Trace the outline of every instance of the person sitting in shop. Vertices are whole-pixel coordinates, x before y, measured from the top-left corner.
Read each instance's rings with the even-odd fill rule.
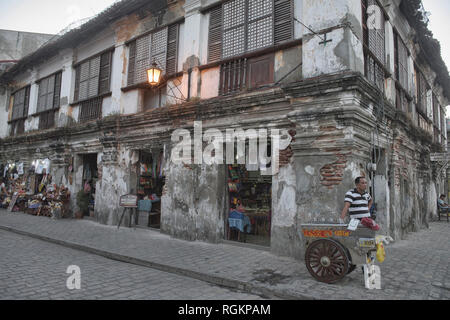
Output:
[[[6,188],[5,180],[4,178],[0,178],[0,197],[7,197],[9,195]]]
[[[236,210],[242,213],[245,213],[245,210],[243,206],[242,207],[241,199],[238,199],[237,202]]]
[[[443,194],[441,194],[439,200],[438,198],[438,203],[439,209],[445,212],[448,212],[450,209],[449,205],[444,201],[445,197],[445,195]]]
[[[240,199],[237,200],[237,205],[235,204],[231,204],[230,212],[229,215],[228,220],[230,229],[231,228],[236,228],[240,230],[241,232],[245,232],[250,233],[251,229],[251,225],[249,217],[244,214],[245,211],[241,204]]]

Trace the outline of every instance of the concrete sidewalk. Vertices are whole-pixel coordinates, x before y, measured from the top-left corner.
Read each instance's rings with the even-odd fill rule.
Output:
[[[155,230],[120,228],[102,225],[92,221],[67,219],[57,220],[29,215],[20,212],[12,213],[0,209],[0,229],[10,231],[96,254],[112,259],[135,264],[190,277],[226,287],[235,288],[271,298],[296,299],[450,299],[450,281],[445,277],[450,274],[449,265],[450,254],[447,247],[450,236],[450,224],[442,222],[432,223],[430,229],[411,234],[411,239],[397,243],[387,248],[387,260],[381,265],[382,275],[382,290],[370,291],[364,288],[362,271],[356,270],[336,284],[330,285],[317,282],[309,275],[303,262],[289,258],[276,256],[267,251],[228,244],[211,244],[198,241],[193,242],[176,239]]]

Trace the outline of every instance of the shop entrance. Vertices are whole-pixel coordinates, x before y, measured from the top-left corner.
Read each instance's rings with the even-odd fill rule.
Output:
[[[270,246],[271,228],[271,198],[272,176],[261,175],[260,171],[248,171],[245,165],[237,164],[228,166],[229,213],[228,218],[225,222],[226,226],[226,238],[230,240],[265,246]]]
[[[164,152],[160,150],[149,152],[141,150],[139,152],[138,180],[137,193],[139,201],[138,202],[138,208],[139,216],[138,221],[139,225],[154,228],[160,228],[161,210],[161,198],[165,181],[165,176],[163,175],[164,159]]]
[[[83,212],[84,216],[89,216],[93,217],[94,215],[95,202],[96,184],[98,180],[97,153],[93,154],[86,154],[82,155],[83,161],[83,173],[82,186],[85,193],[87,197],[88,205],[88,210]]]

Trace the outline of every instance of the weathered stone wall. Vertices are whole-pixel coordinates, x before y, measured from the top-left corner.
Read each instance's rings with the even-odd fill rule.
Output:
[[[166,176],[166,191],[162,198],[161,230],[174,236],[190,240],[206,240],[212,242],[217,242],[224,238],[224,224],[226,205],[225,198],[226,182],[225,175],[226,173],[224,165],[179,165],[171,164]]]

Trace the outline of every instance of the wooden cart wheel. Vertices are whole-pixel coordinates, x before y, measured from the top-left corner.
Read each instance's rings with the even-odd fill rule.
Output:
[[[351,255],[348,249],[349,248],[345,248],[349,262],[349,268],[347,274],[349,274],[353,271],[354,271],[357,266],[358,265],[353,264]]]
[[[329,239],[318,239],[309,245],[305,254],[305,260],[306,266],[311,275],[319,281],[327,283],[333,283],[343,278],[348,273],[349,267],[349,260],[345,249],[339,242]]]

